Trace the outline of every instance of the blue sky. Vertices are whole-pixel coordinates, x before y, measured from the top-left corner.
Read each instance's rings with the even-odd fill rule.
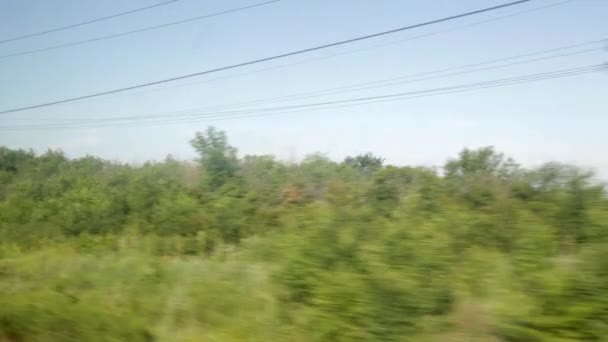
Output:
[[[465,147],[492,146],[530,167],[553,159],[595,169],[602,178],[608,178],[608,137],[608,71],[588,75],[445,95],[351,107],[248,118],[156,126],[17,131],[0,131],[0,145],[39,150],[58,147],[71,156],[91,154],[114,160],[133,162],[163,158],[169,153],[181,158],[195,157],[187,141],[210,124],[225,131],[241,154],[273,154],[283,160],[297,160],[312,152],[323,152],[333,159],[370,151],[394,164],[439,165]],[[26,123],[45,123],[69,119],[85,119],[159,113],[242,102],[413,74],[608,38],[608,0],[575,0],[553,7],[468,27],[461,26],[563,1],[557,0],[536,0],[520,6],[316,52],[128,93],[0,116],[0,127]],[[133,85],[264,57],[457,14],[507,2],[491,0],[283,0],[275,4],[180,25],[109,40],[0,60],[0,110]],[[69,0],[5,0],[0,3],[0,40],[161,2],[152,0],[117,1]],[[0,45],[1,55],[116,33],[252,4],[256,0],[181,0],[170,5],[82,27]],[[588,53],[451,77],[305,100],[284,105],[419,90],[596,64],[608,61],[608,49]],[[407,39],[453,28],[446,32],[415,39]]]

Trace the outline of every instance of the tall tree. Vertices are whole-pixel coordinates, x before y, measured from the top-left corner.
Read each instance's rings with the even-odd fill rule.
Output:
[[[217,189],[236,176],[238,169],[237,149],[229,145],[225,132],[216,130],[214,127],[210,127],[204,132],[197,132],[194,139],[191,140],[191,144],[199,154],[201,166],[205,172],[206,181],[208,186],[213,190]]]

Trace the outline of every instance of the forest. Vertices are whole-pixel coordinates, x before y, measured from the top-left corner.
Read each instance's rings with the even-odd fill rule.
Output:
[[[138,165],[103,160],[95,157],[68,158],[62,151],[52,150],[43,153],[0,147],[0,342],[37,341],[559,341],[606,341],[608,334],[608,199],[605,186],[588,170],[556,162],[529,169],[490,147],[463,150],[439,168],[386,165],[382,157],[369,153],[335,161],[316,153],[296,163],[281,162],[269,155],[239,155],[224,132],[211,127],[195,135],[190,143],[199,156],[195,162],[172,158]]]

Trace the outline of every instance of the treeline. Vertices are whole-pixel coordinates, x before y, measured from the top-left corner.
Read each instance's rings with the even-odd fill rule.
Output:
[[[491,148],[464,150],[441,169],[385,166],[382,158],[367,153],[336,162],[315,154],[296,164],[282,163],[269,156],[238,156],[223,132],[211,128],[196,135],[191,144],[200,156],[196,163],[172,159],[135,166],[110,162],[92,157],[70,159],[58,150],[38,155],[30,151],[0,148],[0,341],[164,340],[171,341],[287,340],[302,341],[602,341],[608,334],[608,200],[604,187],[593,179],[593,175],[574,166],[552,163],[529,171]]]

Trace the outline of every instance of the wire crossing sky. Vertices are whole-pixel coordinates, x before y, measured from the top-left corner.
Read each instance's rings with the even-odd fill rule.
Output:
[[[126,15],[132,14],[143,11],[156,8],[162,6],[177,2],[179,0],[171,0],[169,1],[163,2],[156,4],[139,8],[132,10],[98,18],[76,23],[65,26],[58,27],[38,32],[15,37],[6,39],[0,39],[0,44],[6,43],[29,38],[43,35],[51,33],[70,29],[85,25],[103,21],[120,17]]]
[[[184,118],[175,118],[185,116],[185,122],[195,122],[210,118],[241,118],[240,114],[253,114],[249,117],[273,114],[293,113],[295,109],[308,108],[312,110],[362,105],[379,102],[400,100],[421,97],[449,94],[458,92],[476,90],[546,80],[564,77],[569,77],[608,70],[608,65],[600,64],[590,66],[522,76],[492,80],[470,84],[463,84],[452,86],[399,93],[385,94],[376,96],[355,98],[325,102],[310,103],[290,106],[251,109],[247,110],[208,112],[192,110],[188,115],[171,115],[170,113],[163,115],[113,119],[117,121],[130,120],[125,126],[144,124],[148,123],[159,124],[170,124],[178,122],[184,122]],[[0,127],[0,130],[39,129],[55,129],[89,127],[104,127],[116,125],[111,123],[101,124],[89,124],[79,125],[66,124],[60,125]],[[172,119],[156,121],[146,119],[164,118]],[[114,127],[123,127],[120,123]],[[351,105],[341,105],[349,102]]]
[[[173,118],[198,112],[197,116],[207,112],[218,113],[218,110],[233,108],[251,107],[252,105],[267,104],[319,97],[348,92],[355,92],[367,89],[389,87],[406,83],[411,83],[440,78],[448,78],[454,76],[488,70],[508,67],[520,64],[533,63],[550,59],[567,57],[604,50],[598,47],[604,41],[590,41],[551,49],[470,64],[444,69],[434,70],[416,74],[405,75],[382,80],[349,85],[339,87],[283,96],[221,106],[183,110],[163,114],[143,115],[124,117],[112,117],[97,119],[93,118],[67,121],[61,122],[75,124],[97,122],[120,121],[160,118]],[[32,126],[15,126],[14,129],[41,128],[66,127],[60,125]],[[606,65],[600,64],[589,67],[595,71],[602,71]],[[577,50],[540,57],[535,56],[544,55],[557,51],[572,50]],[[516,60],[513,62],[491,65],[495,63]],[[578,48],[596,45],[596,47],[583,49]],[[15,118],[31,121],[33,118]],[[221,110],[220,114],[229,113]],[[525,57],[536,57],[520,60]],[[0,130],[8,128],[0,126]],[[470,67],[484,66],[479,68]],[[559,70],[551,73],[561,72]]]
[[[521,4],[532,1],[533,0],[520,0],[516,1],[459,14],[411,25],[389,30],[331,43],[312,47],[268,57],[207,70],[198,72],[191,74],[172,77],[167,79],[159,80],[122,88],[86,95],[45,103],[24,107],[11,109],[0,111],[0,114],[4,114],[44,107],[96,97],[122,92],[126,91],[180,80],[204,75],[265,62],[324,49],[374,38],[426,26],[440,23],[483,13]],[[271,1],[262,4],[266,4],[277,1]]]
[[[257,7],[263,6],[278,2],[279,0],[273,0],[264,2],[217,12],[194,17],[186,19],[143,28],[119,33],[100,37],[92,38],[74,42],[25,51],[4,55],[0,55],[0,59],[8,58],[48,51],[90,43],[111,39],[144,32],[192,22],[232,13],[240,11],[247,10]]]

